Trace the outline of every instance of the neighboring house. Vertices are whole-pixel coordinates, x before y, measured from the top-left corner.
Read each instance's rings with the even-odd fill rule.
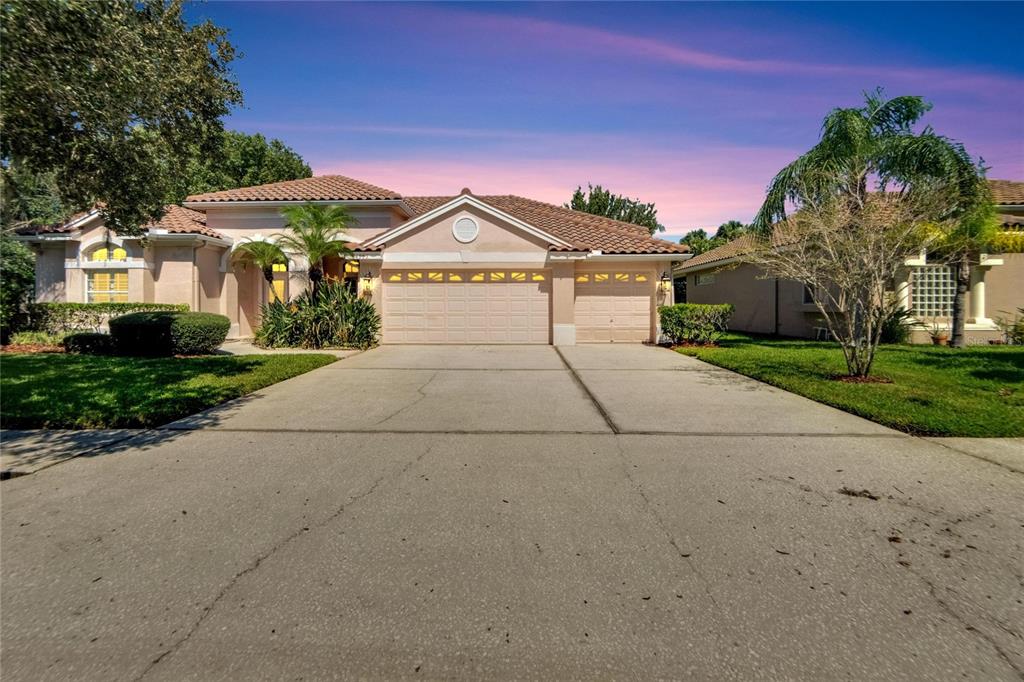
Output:
[[[580,342],[648,342],[659,338],[656,306],[672,303],[671,267],[688,256],[684,246],[650,237],[646,228],[515,196],[475,196],[466,188],[457,196],[413,197],[341,176],[323,176],[187,197],[183,206],[169,206],[165,216],[141,237],[119,237],[106,229],[98,211],[81,214],[61,226],[21,231],[19,238],[31,244],[37,256],[36,295],[39,301],[139,301],[189,304],[193,310],[221,313],[231,318],[231,337],[251,337],[270,292],[262,273],[237,256],[236,247],[250,240],[272,240],[285,229],[281,208],[307,202],[344,205],[357,220],[346,232],[352,258],[327,262],[327,275],[347,281],[379,308],[384,343],[533,343],[565,345]],[[278,272],[274,289],[292,298],[308,286],[307,263],[290,253],[290,262]]]
[[[796,337],[814,338],[825,335],[821,316],[803,285],[793,281],[766,277],[761,269],[742,260],[749,247],[748,237],[741,238],[694,257],[676,266],[673,271],[674,278],[685,279],[685,287],[676,288],[685,292],[686,301],[697,303],[731,303],[736,307],[731,326],[735,330]],[[981,265],[972,267],[966,314],[966,334],[968,343],[985,343],[1002,335],[994,320],[1000,317],[1012,317],[1018,308],[1024,307],[1024,252],[982,254]],[[917,319],[949,327],[955,286],[951,269],[922,256],[907,261],[903,276],[894,287],[906,309],[912,311]],[[1024,182],[989,180],[1004,232],[1024,232]],[[914,342],[928,342],[928,329],[915,330],[913,337]]]

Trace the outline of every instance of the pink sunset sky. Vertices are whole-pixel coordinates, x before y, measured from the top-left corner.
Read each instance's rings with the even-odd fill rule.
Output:
[[[650,4],[354,4],[350,3],[212,3],[189,10],[231,29],[231,39],[245,55],[235,68],[248,101],[228,121],[229,127],[279,138],[300,153],[319,174],[339,172],[408,194],[453,194],[466,185],[478,193],[516,194],[562,204],[577,186],[591,182],[656,205],[668,239],[732,219],[750,221],[773,174],[816,142],[822,118],[834,107],[859,105],[862,92],[880,86],[890,95],[920,94],[936,106],[926,119],[938,132],[962,141],[973,155],[984,158],[990,177],[1024,179],[1024,63],[1012,41],[990,37],[993,14],[1004,15],[1000,25],[1019,25],[1024,16],[1021,4],[998,4],[980,12],[977,4]]]

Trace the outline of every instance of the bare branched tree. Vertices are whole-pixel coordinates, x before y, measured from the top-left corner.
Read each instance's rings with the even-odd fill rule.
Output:
[[[833,338],[841,344],[849,376],[869,377],[885,319],[894,312],[898,304],[891,292],[908,258],[919,255],[940,228],[932,218],[942,197],[929,192],[919,192],[912,195],[893,193],[872,195],[871,199],[855,210],[846,202],[835,199],[809,202],[799,211],[778,225],[770,237],[751,237],[750,251],[744,258],[773,276],[803,283]]]
[[[801,282],[809,288],[833,335],[842,342],[850,375],[866,377],[870,371],[886,308],[886,289],[907,258],[919,254],[931,236],[937,241],[951,232],[986,199],[983,167],[967,153],[962,144],[939,135],[927,126],[918,132],[913,128],[932,106],[919,97],[908,96],[886,99],[880,90],[865,95],[865,106],[832,110],[824,120],[821,138],[813,148],[781,170],[770,183],[765,200],[752,225],[759,261],[768,274]]]

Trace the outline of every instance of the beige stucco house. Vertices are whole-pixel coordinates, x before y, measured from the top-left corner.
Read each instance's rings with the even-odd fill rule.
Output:
[[[188,197],[182,206],[170,206],[162,220],[148,227],[142,237],[120,237],[106,229],[99,211],[84,212],[63,225],[25,231],[19,237],[32,245],[37,256],[36,296],[39,301],[130,301],[186,303],[194,310],[221,313],[231,318],[231,337],[248,337],[259,324],[260,310],[271,294],[262,273],[237,255],[237,246],[251,240],[274,240],[285,228],[280,210],[287,205],[308,202],[345,205],[356,220],[346,231],[352,258],[327,263],[327,275],[347,281],[376,306],[381,314],[383,343],[530,343],[566,345],[581,342],[646,342],[658,339],[657,306],[672,303],[671,274],[673,264],[689,256],[684,246],[652,238],[644,228],[516,196],[476,196],[466,188],[456,196],[411,196],[341,176],[323,176]],[[275,289],[288,298],[308,287],[307,264],[297,254],[289,254],[290,261],[276,276]]]
[[[743,237],[675,265],[674,278],[685,279],[685,301],[696,303],[731,303],[736,307],[730,326],[738,331],[808,338],[822,337],[824,329],[820,314],[802,285],[796,282],[766,277],[763,271],[742,259],[748,247],[747,239]],[[968,343],[984,343],[1003,336],[994,319],[1013,316],[1024,304],[1024,253],[982,253],[980,265],[973,268],[968,298],[965,330]],[[951,269],[940,263],[930,262],[926,253],[917,258],[909,260],[893,290],[900,297],[903,307],[924,322],[949,327],[955,286]],[[1024,182],[991,179],[990,185],[1004,231],[1024,233]],[[928,329],[920,328],[913,333],[914,342],[928,342]]]

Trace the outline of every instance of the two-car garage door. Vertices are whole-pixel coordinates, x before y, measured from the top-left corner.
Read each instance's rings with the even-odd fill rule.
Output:
[[[451,270],[383,271],[383,342],[388,343],[485,343],[550,344],[550,277],[546,270],[503,270],[473,271]]]
[[[476,343],[547,344],[551,342],[551,324],[550,307],[551,291],[550,270],[437,270],[386,270],[382,273],[383,285],[382,327],[384,343]],[[575,277],[574,317],[577,342],[644,342],[650,340],[655,281],[653,272],[578,272]]]

